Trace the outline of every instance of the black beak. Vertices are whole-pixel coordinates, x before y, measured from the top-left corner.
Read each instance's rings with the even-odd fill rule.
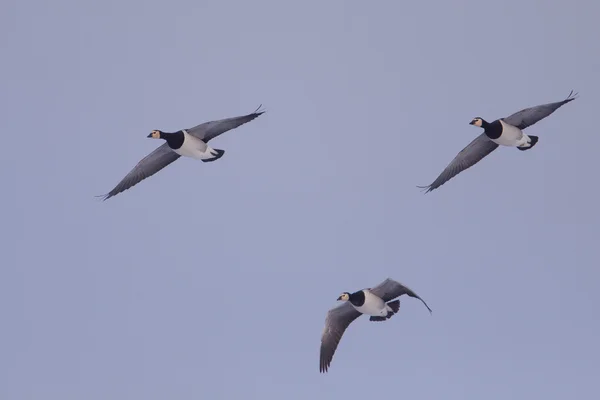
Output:
[[[146,137],[148,138],[152,138],[152,133],[151,133]]]
[[[339,296],[336,301],[338,301],[342,300],[342,296]]]
[[[475,120],[473,120],[468,124],[473,125],[475,124]]]

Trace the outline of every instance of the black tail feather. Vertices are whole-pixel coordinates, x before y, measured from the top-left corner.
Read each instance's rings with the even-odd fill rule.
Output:
[[[202,159],[203,162],[211,162],[217,160],[223,156],[225,152],[224,150],[218,149],[212,149],[212,153],[211,154],[215,157],[208,159]]]
[[[398,312],[400,307],[400,300],[396,300],[386,304],[392,309],[392,311],[388,311],[388,315],[385,317],[375,316],[371,316],[368,320],[375,322],[379,322],[384,321],[390,318]]]
[[[390,308],[392,308],[393,312],[393,314],[395,314],[399,311],[400,305],[400,300],[397,300],[387,303]],[[391,317],[391,315],[387,317]]]
[[[527,147],[516,147],[520,150],[523,151],[528,150],[534,147],[537,142],[538,142],[539,138],[538,136],[529,135],[529,137],[531,140],[529,144],[531,145]]]

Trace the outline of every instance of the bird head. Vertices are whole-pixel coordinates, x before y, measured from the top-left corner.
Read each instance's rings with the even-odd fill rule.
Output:
[[[159,130],[154,130],[146,137],[156,139],[160,139],[162,136],[162,132]]]
[[[483,123],[483,119],[479,117],[474,118],[469,124],[472,125],[479,127],[482,127]]]
[[[348,301],[350,297],[350,294],[348,292],[344,292],[336,299],[339,301]]]

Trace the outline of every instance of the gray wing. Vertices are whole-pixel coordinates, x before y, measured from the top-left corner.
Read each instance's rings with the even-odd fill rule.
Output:
[[[353,308],[350,303],[346,302],[346,303],[329,311],[326,318],[325,325],[321,340],[320,357],[320,372],[327,372],[342,336],[349,324],[362,314]]]
[[[380,284],[374,288],[369,289],[371,293],[372,293],[384,300],[386,302],[405,294],[411,297],[421,300],[426,307],[432,314],[432,311],[423,299],[417,295],[414,291],[398,282],[388,278]]]
[[[203,123],[187,130],[188,133],[202,140],[206,143],[212,139],[230,130],[238,127],[246,123],[251,121],[264,113],[264,111],[258,112],[262,104],[252,113],[247,115],[229,118],[213,121]]]
[[[426,193],[438,188],[445,183],[461,172],[469,168],[477,163],[496,149],[499,145],[493,142],[487,137],[485,133],[482,133],[463,149],[457,155],[452,161],[435,180],[433,183],[428,186],[416,186],[420,188],[427,189]]]
[[[504,121],[509,124],[517,127],[522,130],[536,123],[550,115],[562,106],[576,99],[577,93],[573,94],[573,90],[565,100],[558,102],[550,103],[524,109],[504,118]]]
[[[179,158],[180,156],[171,150],[166,142],[151,153],[138,162],[138,163],[119,183],[116,187],[107,194],[99,197],[104,197],[105,200],[118,194],[130,188],[145,179],[151,176],[159,171]]]

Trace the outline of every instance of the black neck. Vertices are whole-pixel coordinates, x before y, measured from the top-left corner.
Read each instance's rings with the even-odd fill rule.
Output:
[[[357,306],[361,306],[364,304],[365,300],[365,296],[364,292],[361,290],[356,292],[349,295],[349,300],[353,305]]]
[[[161,132],[160,138],[165,139],[171,149],[178,149],[183,145],[184,139],[184,135],[182,130],[175,132],[172,133],[168,132]]]

